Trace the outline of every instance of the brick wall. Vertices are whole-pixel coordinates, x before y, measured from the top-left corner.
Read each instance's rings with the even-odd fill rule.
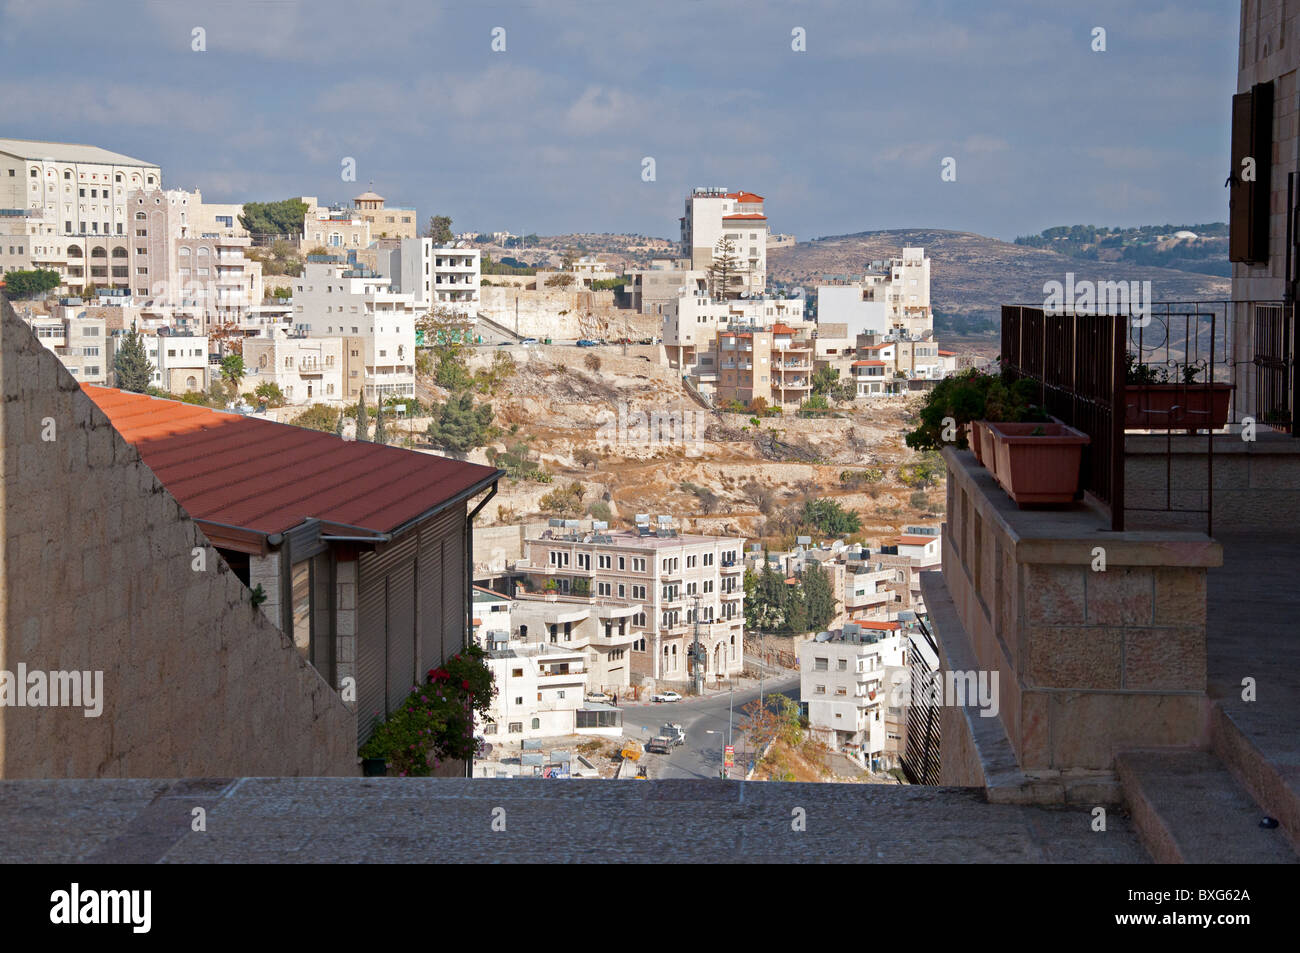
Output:
[[[0,670],[15,672],[20,662],[30,671],[103,671],[103,711],[95,719],[72,707],[0,707],[0,776],[10,778],[279,776],[356,774],[355,718],[323,678],[295,651],[292,642],[251,605],[250,595],[178,504],[48,350],[42,347],[5,301],[0,300],[0,439],[3,546],[0,550]],[[194,569],[196,548],[205,566]]]

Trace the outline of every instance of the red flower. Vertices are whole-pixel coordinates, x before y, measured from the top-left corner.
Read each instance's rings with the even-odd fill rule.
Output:
[[[462,681],[462,687],[467,690],[470,689],[470,682],[466,679]]]

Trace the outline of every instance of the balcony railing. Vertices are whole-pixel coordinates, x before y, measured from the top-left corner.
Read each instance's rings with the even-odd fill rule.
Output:
[[[1295,435],[1297,357],[1295,304],[1272,301],[1155,302],[1144,313],[1122,308],[1118,314],[1054,313],[1035,306],[1003,306],[1001,367],[1012,379],[1027,378],[1037,383],[1040,404],[1049,413],[1091,437],[1083,457],[1082,490],[1110,510],[1113,531],[1124,529],[1125,429],[1160,430],[1167,436],[1167,455],[1172,455],[1173,433],[1205,434],[1207,461],[1204,486],[1181,488],[1204,491],[1205,509],[1176,508],[1183,513],[1205,513],[1208,533],[1212,530],[1215,421],[1208,412],[1215,389],[1230,393],[1226,424],[1229,428],[1249,425]],[[1146,385],[1166,382],[1172,408],[1154,409]],[[1174,512],[1171,484],[1161,512]],[[1130,506],[1133,511],[1155,509]]]

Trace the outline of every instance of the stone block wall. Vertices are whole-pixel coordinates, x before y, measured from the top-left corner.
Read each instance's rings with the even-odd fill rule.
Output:
[[[944,450],[948,465],[948,521],[943,537],[943,582],[953,601],[957,625],[936,625],[939,640],[965,639],[978,670],[998,673],[1000,718],[1021,770],[1036,776],[1112,769],[1116,752],[1131,747],[1194,745],[1203,741],[1206,676],[1206,571],[1221,562],[1221,548],[1204,534],[1180,530],[1111,533],[1106,515],[1082,504],[1063,511],[1019,510],[968,451]],[[944,735],[944,759],[967,757],[970,747]],[[944,728],[960,730],[960,719],[944,718]]]
[[[102,713],[88,718],[81,707],[0,707],[0,778],[203,777],[254,775],[355,775],[355,717],[285,635],[252,605],[250,594],[176,501],[49,351],[41,346],[4,300],[0,300],[0,522],[0,671],[102,672]]]

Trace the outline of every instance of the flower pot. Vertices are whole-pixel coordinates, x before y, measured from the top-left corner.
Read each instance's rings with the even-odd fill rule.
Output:
[[[387,766],[385,758],[362,758],[363,775],[367,777],[379,777],[386,776]]]
[[[984,465],[984,461],[982,456],[981,439],[981,429],[978,422],[973,421],[967,424],[967,436],[968,444],[978,464]]]
[[[1226,424],[1230,398],[1235,385],[1225,383],[1191,384],[1164,383],[1160,384],[1130,384],[1125,386],[1125,429],[1161,430],[1184,429],[1220,429]]]
[[[1083,447],[1091,441],[1086,434],[1058,422],[1037,423],[1033,422],[1015,423],[985,422],[987,443],[984,449],[986,456],[994,461],[992,472],[999,483],[1018,505],[1039,504],[1060,504],[1072,502],[1079,488],[1080,470]]]

